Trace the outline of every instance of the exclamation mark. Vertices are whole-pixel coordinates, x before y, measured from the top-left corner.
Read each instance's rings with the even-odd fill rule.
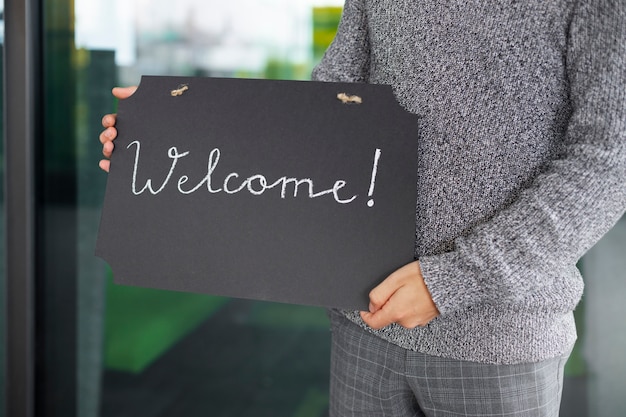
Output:
[[[374,160],[371,177],[370,185],[368,193],[368,197],[370,197],[370,198],[367,204],[369,208],[374,206],[374,202],[373,198],[371,198],[373,195],[377,173],[379,158],[380,160],[381,150],[377,148],[375,152]]]

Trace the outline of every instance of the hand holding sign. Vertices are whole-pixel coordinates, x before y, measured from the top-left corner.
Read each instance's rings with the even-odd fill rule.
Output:
[[[107,159],[101,160],[99,164],[100,168],[109,173],[110,163],[109,158],[111,157],[114,147],[113,142],[117,136],[117,129],[115,128],[116,118],[116,114],[106,114],[102,120],[102,126],[106,129],[101,132],[99,139],[103,146],[103,154]],[[118,99],[125,99],[131,96],[136,91],[137,87],[133,86],[123,88],[119,87],[113,88],[112,93]]]
[[[417,118],[398,107],[390,87],[377,85],[256,80],[159,77],[144,77],[137,92],[120,103],[118,115],[104,121],[104,156],[111,152],[111,140],[116,138],[96,253],[110,263],[118,283],[249,298],[366,310],[368,292],[399,266],[413,260],[417,129]],[[337,94],[346,90],[363,99],[360,103],[338,101]],[[181,84],[188,88],[175,96],[170,92]]]
[[[426,286],[422,276],[419,261],[415,261],[396,270],[380,284],[370,292],[370,300],[369,311],[360,313],[362,318],[371,328],[380,329],[392,323],[396,323],[407,328],[413,328],[426,325],[440,314]]]

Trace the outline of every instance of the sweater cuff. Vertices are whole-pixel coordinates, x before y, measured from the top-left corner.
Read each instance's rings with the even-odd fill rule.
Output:
[[[419,260],[421,270],[424,281],[439,312],[443,315],[461,310],[470,305],[477,303],[481,296],[477,283],[467,273],[463,271],[458,260],[458,254],[454,252],[448,252],[443,254],[421,257]],[[457,285],[450,285],[454,283]]]

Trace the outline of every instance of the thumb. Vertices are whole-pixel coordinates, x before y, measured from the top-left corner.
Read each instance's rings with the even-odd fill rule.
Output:
[[[130,86],[132,87],[116,87],[112,89],[112,92],[113,96],[119,99],[125,99],[133,95],[137,89],[139,87],[135,86]]]

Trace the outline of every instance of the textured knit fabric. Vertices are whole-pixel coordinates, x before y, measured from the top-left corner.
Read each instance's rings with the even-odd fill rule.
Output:
[[[425,327],[409,330],[395,324],[378,331],[368,330],[402,347],[433,355],[480,362],[508,364],[537,361],[561,355],[571,347],[576,337],[572,312],[582,295],[583,283],[575,263],[617,221],[626,207],[626,1],[622,0],[501,0],[347,0],[336,38],[313,73],[314,80],[391,84],[401,106],[421,116],[420,130],[415,131],[418,162],[415,257],[420,260],[423,277],[441,315]],[[356,312],[344,312],[352,320],[367,329]]]
[[[364,331],[340,314],[331,314],[333,338],[331,360],[331,378],[330,417],[443,417],[472,416],[558,417],[563,383],[563,373],[567,355],[538,362],[508,365],[471,362],[428,355],[404,349]]]

